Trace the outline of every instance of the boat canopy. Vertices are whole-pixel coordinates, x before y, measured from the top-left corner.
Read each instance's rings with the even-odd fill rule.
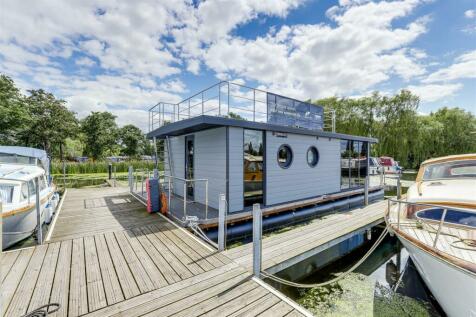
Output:
[[[48,176],[50,175],[50,160],[46,152],[46,151],[39,149],[27,147],[13,146],[0,146],[0,163],[2,159],[2,154],[7,154],[10,156],[18,156],[31,158],[35,158],[39,160],[41,164],[41,166],[45,171]],[[7,163],[16,163],[11,161],[4,162]],[[23,163],[22,161],[18,163]]]

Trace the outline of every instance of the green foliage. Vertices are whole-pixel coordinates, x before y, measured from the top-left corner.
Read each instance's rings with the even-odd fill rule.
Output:
[[[372,146],[372,155],[377,156],[389,155],[395,158],[403,166],[407,168],[417,168],[422,161],[434,157],[455,154],[472,153],[476,152],[476,138],[474,132],[476,128],[476,119],[473,114],[458,108],[443,108],[429,115],[419,115],[417,111],[419,106],[419,98],[409,91],[403,90],[396,95],[388,97],[375,93],[371,96],[356,99],[340,98],[333,97],[316,101],[315,103],[321,105],[328,110],[333,108],[336,112],[336,131],[341,133],[375,137],[379,139],[379,143]]]
[[[75,162],[65,162],[65,170],[66,174],[86,174],[103,173],[107,173],[108,169],[109,161],[96,161],[92,162],[85,162],[81,163]],[[154,169],[154,161],[146,161],[132,160],[130,161],[118,162],[112,164],[116,167],[116,172],[119,173],[128,172],[128,167],[133,166],[134,170],[141,169],[148,169],[150,170]],[[52,161],[52,174],[62,174],[62,161]]]
[[[11,79],[4,75],[0,75],[0,144],[17,144],[19,141],[19,136],[25,129],[28,125],[29,119],[24,97]]]
[[[74,137],[79,131],[78,121],[73,112],[69,111],[65,105],[65,100],[56,99],[53,94],[41,90],[29,90],[30,96],[25,99],[28,107],[31,120],[27,128],[24,132],[21,138],[25,144],[29,146],[42,148],[49,153],[52,153],[52,145],[63,146],[66,138]]]
[[[246,121],[246,119],[240,115],[233,112],[229,112],[228,115],[229,117],[233,119],[244,120]]]
[[[114,155],[117,149],[118,129],[116,122],[115,123],[116,116],[109,112],[90,112],[92,113],[81,121],[81,129],[85,136],[85,154],[92,157],[95,160],[102,158],[108,155]]]
[[[146,146],[147,141],[144,135],[140,129],[133,125],[126,125],[119,130],[120,142],[123,147],[121,151],[124,155],[131,157],[136,157],[142,153],[143,153]]]

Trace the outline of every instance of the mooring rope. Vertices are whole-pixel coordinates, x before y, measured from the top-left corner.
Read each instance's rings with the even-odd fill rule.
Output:
[[[262,271],[261,275],[274,281],[284,285],[300,288],[313,288],[325,286],[335,283],[342,279],[351,273],[367,259],[379,245],[384,239],[388,232],[388,227],[386,227],[374,244],[365,255],[348,270],[338,275],[337,277],[325,282],[320,283],[306,284],[298,283],[283,279],[272,274]]]
[[[22,317],[44,317],[52,314],[58,311],[60,307],[60,304],[58,303],[51,303],[42,306],[27,314]],[[49,309],[52,307],[53,307],[51,310]]]

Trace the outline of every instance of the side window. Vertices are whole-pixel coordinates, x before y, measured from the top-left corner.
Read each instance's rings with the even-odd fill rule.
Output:
[[[23,201],[27,199],[28,197],[28,184],[26,183],[22,183],[21,187],[20,196],[20,200]]]
[[[291,149],[289,145],[284,144],[279,147],[277,154],[277,161],[279,166],[284,169],[288,168],[291,164],[293,159],[293,154]]]
[[[35,184],[33,180],[30,180],[28,183],[29,191],[31,196],[36,195],[36,189]]]

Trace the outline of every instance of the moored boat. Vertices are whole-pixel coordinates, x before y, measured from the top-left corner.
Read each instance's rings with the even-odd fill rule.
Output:
[[[405,200],[389,200],[389,204],[386,219],[391,231],[396,234],[409,253],[423,279],[445,312],[450,316],[476,316],[476,154],[445,157],[429,160],[422,163],[414,185],[409,188]]]
[[[29,148],[15,147],[0,147],[0,198],[2,205],[2,216],[3,220],[2,231],[2,249],[6,249],[14,244],[31,236],[38,227],[36,201],[36,194],[38,189],[39,192],[41,224],[50,222],[55,211],[59,198],[54,186],[50,181],[48,173],[44,166],[48,166],[46,154],[44,151]],[[36,187],[36,179],[39,183]]]

